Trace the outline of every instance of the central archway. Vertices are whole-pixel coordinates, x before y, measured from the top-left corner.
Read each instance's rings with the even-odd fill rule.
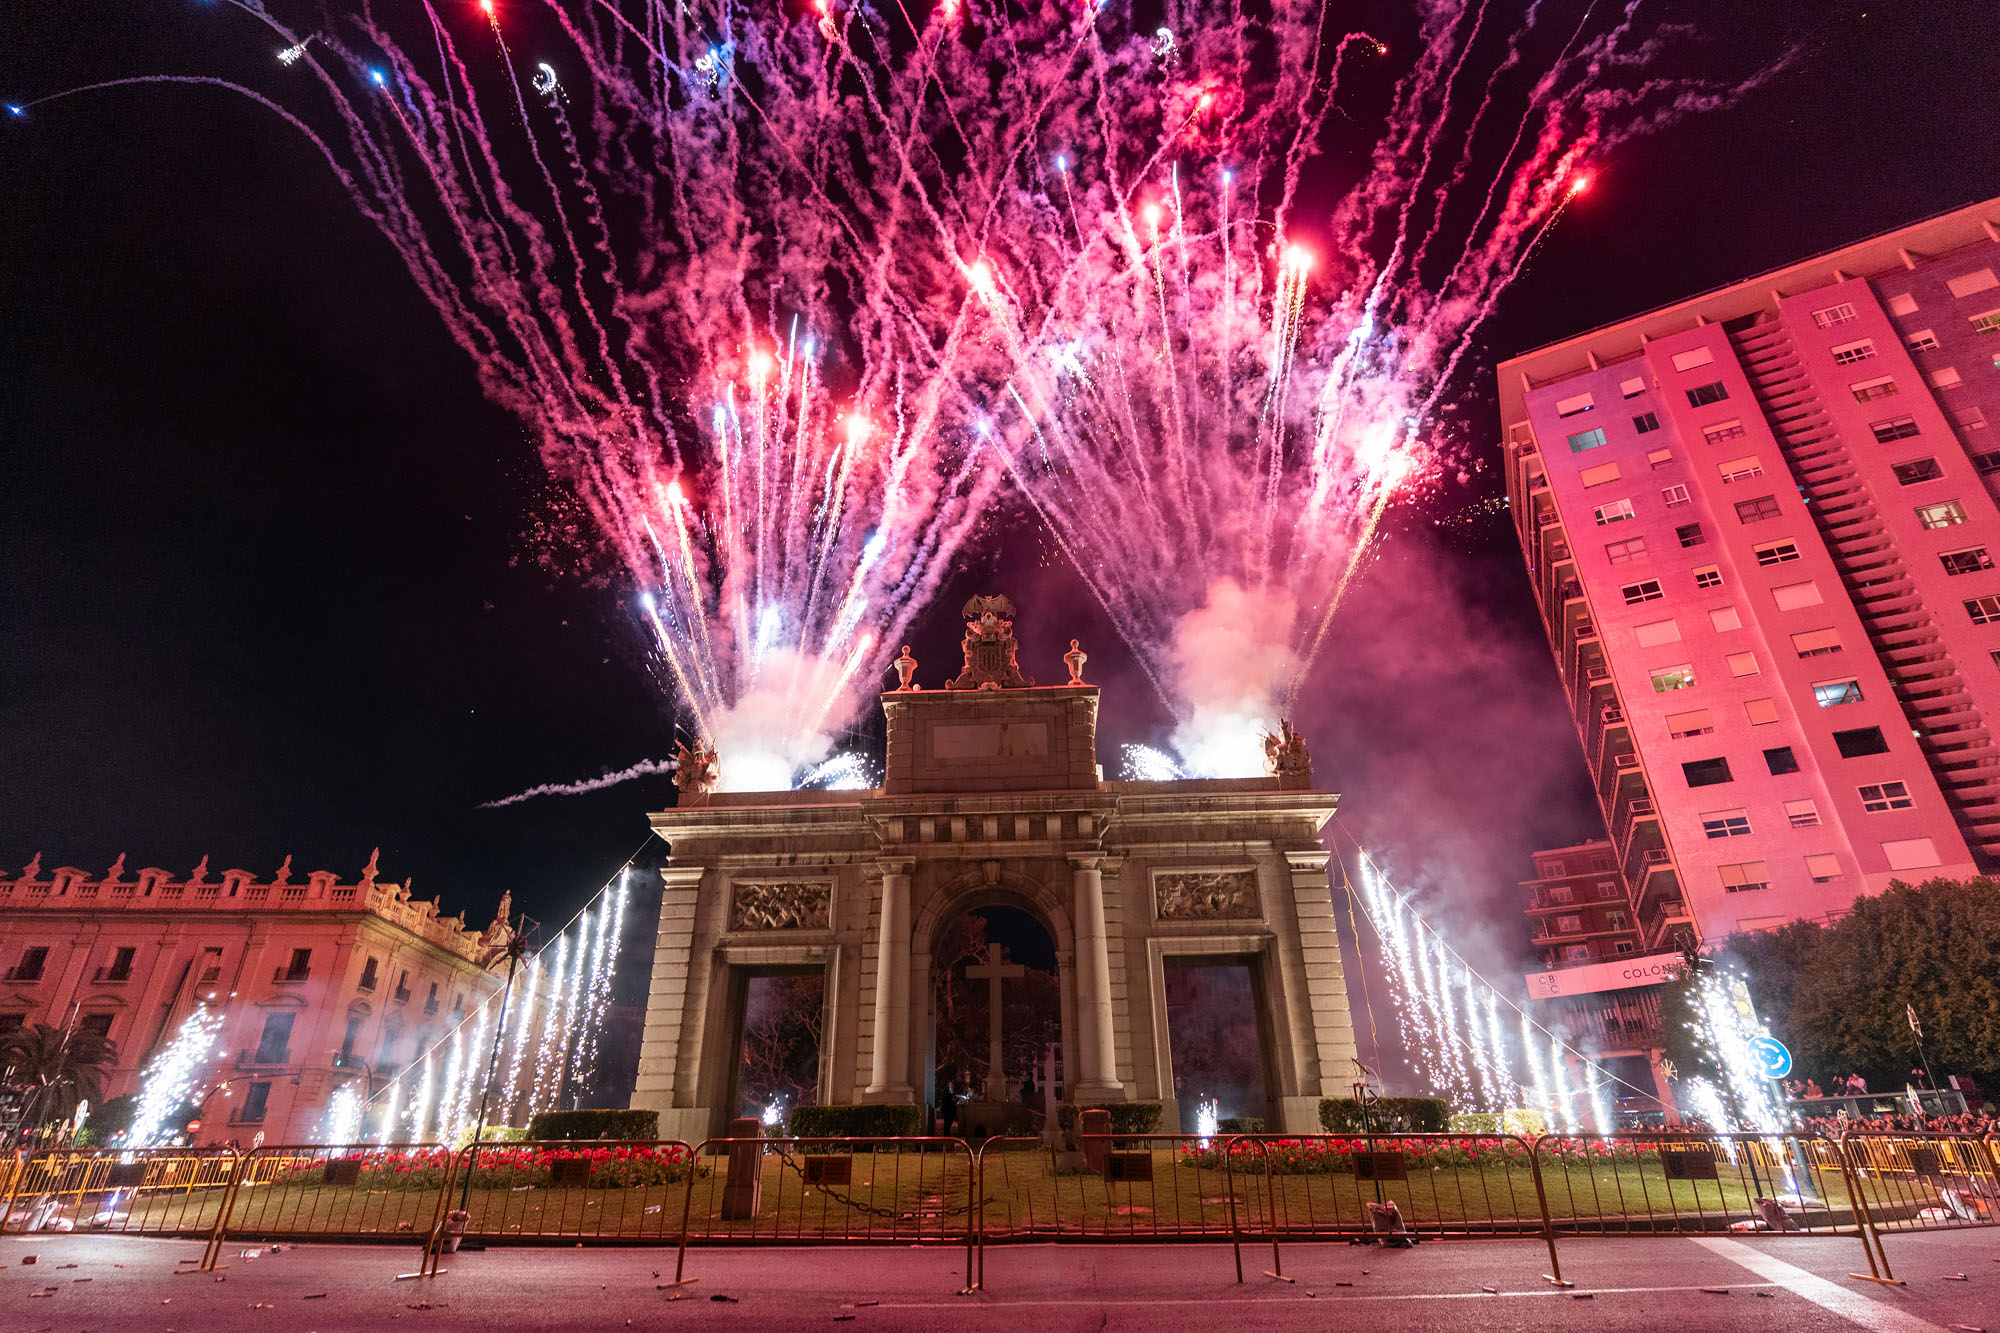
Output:
[[[1042,885],[1021,876],[1000,873],[988,862],[937,895],[920,915],[913,933],[921,951],[913,960],[913,980],[922,977],[923,1086],[921,1094],[931,1126],[940,1127],[948,1086],[957,1083],[956,1131],[977,1133],[1040,1128],[1045,1052],[1053,1046],[1059,1091],[1073,1030],[1074,1002],[1070,924],[1059,900]],[[988,1094],[990,980],[966,977],[967,968],[986,964],[988,945],[1005,946],[1008,962],[1024,968],[1022,977],[1001,980],[1004,1098],[995,1104]],[[1036,1085],[1031,1106],[1022,1086],[1031,1075]]]

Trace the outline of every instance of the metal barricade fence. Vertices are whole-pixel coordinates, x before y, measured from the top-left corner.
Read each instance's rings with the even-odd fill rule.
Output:
[[[684,1196],[676,1280],[681,1280],[688,1243],[964,1244],[967,1287],[973,1282],[977,1172],[969,1144],[957,1137],[714,1138],[694,1148],[695,1171]]]
[[[692,1182],[704,1170],[688,1142],[675,1140],[589,1141],[548,1140],[469,1144],[456,1153],[446,1213],[463,1208],[467,1216],[453,1234],[490,1242],[529,1242],[539,1239],[617,1243],[677,1244]]]
[[[1992,1226],[2000,1222],[2000,1174],[1989,1143],[1968,1135],[1896,1134],[1850,1134],[1840,1142],[1870,1224],[1878,1231],[1908,1232]]]
[[[236,1151],[227,1147],[128,1150],[98,1149],[32,1151],[18,1161],[0,1210],[0,1233],[57,1230],[164,1236],[206,1236],[220,1216],[240,1160]]]
[[[215,1233],[216,1246],[225,1241],[402,1238],[421,1244],[437,1224],[442,1189],[453,1166],[453,1150],[438,1144],[394,1145],[349,1144],[345,1145],[266,1145],[246,1154],[227,1209]]]
[[[1808,1137],[1783,1138],[1750,1134],[1636,1135],[1544,1134],[1532,1142],[1536,1164],[1543,1181],[1552,1229],[1559,1235],[1688,1235],[1747,1231],[1824,1236],[1855,1233],[1861,1224],[1850,1199],[1845,1167],[1835,1143]]]

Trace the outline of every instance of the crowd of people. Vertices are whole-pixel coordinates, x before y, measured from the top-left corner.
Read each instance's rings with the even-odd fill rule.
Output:
[[[1939,1134],[1981,1137],[2000,1133],[2000,1119],[1990,1112],[1967,1113],[1944,1116],[1919,1117],[1913,1114],[1890,1114],[1861,1117],[1810,1116],[1801,1120],[1801,1128],[1807,1132],[1831,1137],[1846,1134]]]
[[[1830,1090],[1824,1089],[1813,1079],[1791,1080],[1783,1083],[1784,1091],[1789,1099],[1814,1099],[1868,1094],[1869,1090],[1865,1080],[1858,1074],[1850,1074],[1844,1078],[1836,1077],[1831,1080]]]

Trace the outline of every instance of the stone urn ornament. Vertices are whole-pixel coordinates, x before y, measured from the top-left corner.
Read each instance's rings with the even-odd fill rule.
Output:
[[[919,663],[911,654],[909,645],[904,644],[900,654],[892,663],[899,680],[897,692],[914,692],[922,687],[913,684],[913,677]]]
[[[1082,670],[1089,656],[1081,650],[1078,639],[1071,638],[1068,652],[1061,657],[1069,673],[1068,685],[1077,686],[1086,684],[1082,677]]]

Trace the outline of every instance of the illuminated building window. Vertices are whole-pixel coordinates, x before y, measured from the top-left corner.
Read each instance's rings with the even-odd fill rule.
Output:
[[[1923,458],[1895,465],[1892,470],[1899,484],[1907,486],[1937,479],[1943,476],[1941,468],[1933,458]]]
[[[1993,562],[1986,547],[1976,547],[1940,554],[1941,563],[1947,574],[1957,576],[1993,568]]]
[[[1863,694],[1856,679],[1845,679],[1814,684],[1812,688],[1817,704],[1823,708],[1863,702]]]
[[[1856,342],[1834,347],[1832,351],[1832,358],[1836,365],[1846,366],[1857,364],[1871,358],[1875,355],[1874,345],[1871,339],[1863,339]]]
[[[1573,454],[1601,447],[1607,443],[1606,435],[1602,428],[1594,428],[1568,436],[1568,443]]]
[[[1603,505],[1594,507],[1593,512],[1596,524],[1600,526],[1635,518],[1635,511],[1630,499],[1619,499]]]
[[[1963,604],[1973,623],[1982,625],[1992,623],[2000,619],[2000,596],[1987,596],[1965,600]]]
[[[1967,521],[1967,513],[1956,499],[1918,508],[1914,511],[1925,529],[1936,529],[1961,524]]]
[[[1852,321],[1857,318],[1855,307],[1850,303],[1842,303],[1812,311],[1811,317],[1816,327],[1825,328]]]
[[[1662,693],[1691,688],[1696,684],[1693,668],[1691,664],[1682,664],[1654,670],[1650,675],[1654,690]]]

